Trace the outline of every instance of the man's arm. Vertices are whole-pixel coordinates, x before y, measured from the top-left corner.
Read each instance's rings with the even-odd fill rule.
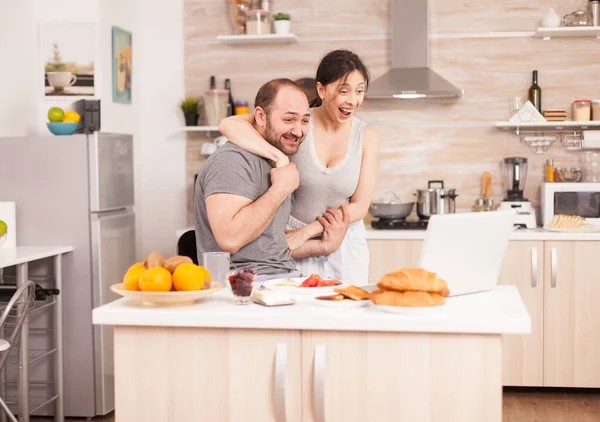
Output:
[[[225,251],[234,254],[240,249],[260,236],[270,223],[284,200],[299,186],[299,174],[294,164],[290,163],[284,167],[271,169],[271,179],[272,185],[264,194],[254,201],[243,196],[226,193],[215,193],[205,198],[208,219],[211,229],[220,248]]]
[[[339,210],[328,209],[324,216],[316,217],[323,228],[323,234],[320,240],[309,240],[292,252],[292,258],[298,259],[316,256],[323,256],[328,255],[336,251],[340,246],[346,234],[350,219],[350,215],[346,205],[342,205]]]

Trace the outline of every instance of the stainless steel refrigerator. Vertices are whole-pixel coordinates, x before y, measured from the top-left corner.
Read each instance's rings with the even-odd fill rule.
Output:
[[[108,413],[114,409],[113,337],[111,327],[92,326],[92,309],[118,298],[109,290],[112,284],[120,282],[125,271],[135,260],[135,229],[133,161],[133,140],[131,135],[98,132],[88,135],[0,138],[0,200],[16,201],[17,215],[17,246],[39,245],[69,245],[74,247],[74,252],[65,256],[63,263],[63,302],[64,392],[65,416],[91,417]]]

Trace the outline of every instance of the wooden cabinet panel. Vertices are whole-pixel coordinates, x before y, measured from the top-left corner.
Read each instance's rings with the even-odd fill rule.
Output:
[[[397,270],[404,267],[414,267],[418,264],[423,243],[423,240],[367,240],[370,255],[369,276],[369,282],[375,285],[384,274]]]
[[[503,336],[503,385],[516,386],[543,386],[543,334],[544,274],[544,241],[510,241],[507,249],[499,281],[503,285],[513,285],[517,287],[531,318],[532,330],[530,334],[524,335],[509,335]]]
[[[544,360],[544,385],[556,387],[600,387],[600,312],[600,306],[598,302],[600,295],[600,273],[597,268],[600,261],[600,241],[547,241],[545,245],[545,289]]]
[[[288,422],[300,422],[302,413],[301,396],[301,331],[283,330],[257,330],[133,327],[115,327],[115,375],[117,422],[140,422],[189,421],[245,421],[251,414],[252,420],[276,421],[276,411],[286,412]],[[278,354],[281,362],[282,384],[277,386],[275,381]],[[286,359],[281,359],[285,351]]]
[[[422,422],[445,421],[478,422],[483,421],[500,422],[502,397],[500,361],[501,357],[501,336],[448,334],[330,332],[302,331],[302,388],[303,422],[417,421]]]

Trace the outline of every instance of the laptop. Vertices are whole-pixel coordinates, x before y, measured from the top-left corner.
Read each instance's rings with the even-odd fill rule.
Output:
[[[440,215],[434,215],[430,217],[418,267],[437,273],[439,277],[446,280],[451,296],[455,296],[492,290],[497,285],[509,239],[513,230],[513,224],[516,214],[513,210],[507,211],[478,212]]]

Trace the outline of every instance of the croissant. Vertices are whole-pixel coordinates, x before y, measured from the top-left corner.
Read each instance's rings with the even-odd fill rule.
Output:
[[[449,292],[447,284],[445,280],[438,277],[436,273],[430,272],[421,268],[406,268],[387,274],[382,277],[377,285],[380,289],[396,291],[408,291],[406,290],[438,293],[442,296],[448,296]]]
[[[445,304],[445,298],[441,295],[437,293],[432,293],[421,291],[407,291],[403,292],[393,291],[378,291],[376,292],[372,292],[370,298],[373,303],[377,305],[407,307],[419,307],[440,306]]]

